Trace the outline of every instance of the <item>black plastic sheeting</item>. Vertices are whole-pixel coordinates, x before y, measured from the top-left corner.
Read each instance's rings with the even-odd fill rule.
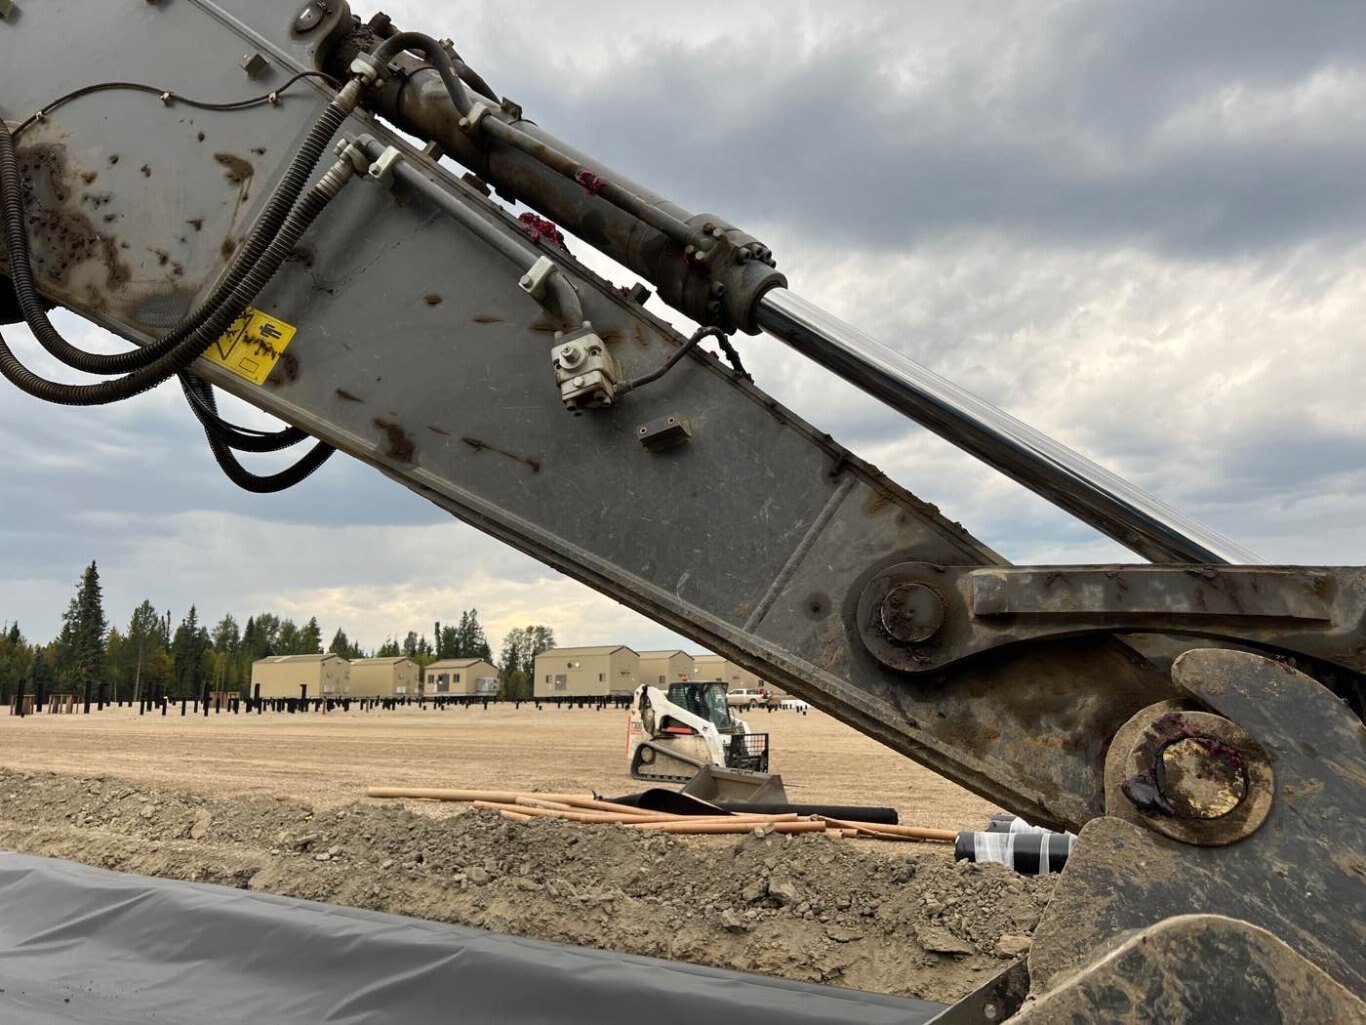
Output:
[[[754,1025],[825,1022],[858,1025],[920,1025],[942,1009],[940,1005],[511,937],[432,922],[216,886],[114,873],[68,862],[0,852],[0,1023],[129,1025],[147,1023],[250,1023],[254,1025],[422,1025],[438,1022],[660,1024],[730,1021]]]

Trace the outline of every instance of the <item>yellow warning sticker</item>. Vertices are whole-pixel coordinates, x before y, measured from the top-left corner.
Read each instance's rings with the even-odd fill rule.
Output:
[[[205,354],[205,358],[258,385],[264,383],[295,334],[297,328],[279,319],[254,308],[248,308],[210,348]]]

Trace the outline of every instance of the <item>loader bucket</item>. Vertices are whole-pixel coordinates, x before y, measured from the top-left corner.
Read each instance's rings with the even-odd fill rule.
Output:
[[[714,803],[718,801],[741,801],[751,803],[785,803],[787,799],[781,776],[743,770],[704,766],[697,772],[680,793],[702,800]]]

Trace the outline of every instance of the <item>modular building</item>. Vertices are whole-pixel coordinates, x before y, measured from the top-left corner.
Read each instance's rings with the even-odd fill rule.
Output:
[[[534,693],[537,698],[600,696],[633,692],[639,684],[639,654],[625,645],[549,649],[535,657]]]
[[[659,650],[639,652],[639,680],[641,684],[664,687],[670,683],[695,679],[694,661],[692,656],[680,650]]]
[[[458,695],[498,694],[499,689],[498,669],[488,661],[474,658],[442,659],[431,663],[423,671],[423,695],[428,696],[449,694]]]
[[[755,674],[718,655],[706,654],[693,657],[696,675],[692,678],[701,681],[721,680],[726,683],[728,690],[747,689],[760,689],[779,699],[788,696],[785,692],[760,678]]]
[[[417,694],[421,671],[417,662],[410,657],[386,657],[351,660],[347,693],[350,697],[391,697]]]
[[[298,698],[341,697],[347,694],[350,670],[350,663],[339,654],[321,654],[271,656],[255,661],[252,666],[250,698]]]

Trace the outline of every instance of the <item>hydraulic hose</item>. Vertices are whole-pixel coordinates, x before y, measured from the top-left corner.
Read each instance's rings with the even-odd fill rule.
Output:
[[[193,412],[203,428],[232,450],[256,453],[267,453],[281,451],[306,439],[310,436],[301,429],[291,426],[275,431],[258,431],[239,427],[224,420],[219,414],[211,385],[187,370],[179,373],[183,392]]]
[[[383,41],[373,52],[372,58],[382,66],[386,65],[401,52],[412,49],[421,52],[441,78],[452,102],[462,117],[468,115],[472,108],[472,101],[450,56],[440,43],[430,36],[420,32],[399,32]],[[467,68],[467,73],[475,74]]]
[[[145,347],[114,354],[93,354],[66,341],[49,321],[33,279],[21,180],[12,136],[0,125],[0,195],[3,199],[6,250],[15,292],[26,321],[41,345],[52,355],[75,370],[99,374],[131,373],[156,364],[188,339],[201,337],[204,325],[234,293],[254,265],[259,262],[282,227],[329,142],[354,107],[360,93],[359,82],[349,82],[327,106],[305,138],[244,244],[240,246],[227,273],[204,302],[157,342]],[[211,336],[199,351],[213,342]],[[175,372],[161,374],[161,381]]]
[[[183,340],[149,364],[119,378],[86,386],[49,381],[30,372],[15,356],[0,336],[0,374],[25,392],[42,400],[65,405],[97,405],[127,399],[151,388],[191,365],[242,313],[269,282],[309,226],[355,172],[348,159],[338,161],[289,213],[281,228],[259,259],[249,266],[229,295]],[[13,160],[13,149],[0,140],[0,165],[7,154]]]
[[[275,474],[259,475],[248,471],[240,462],[229,447],[217,439],[212,432],[206,429],[206,438],[217,463],[227,477],[235,484],[246,491],[257,494],[269,494],[286,490],[308,478],[328,460],[336,450],[325,442],[318,442],[298,462]]]
[[[182,388],[205,433],[216,462],[230,480],[245,490],[256,494],[276,493],[287,489],[301,482],[323,465],[335,450],[330,444],[319,442],[297,462],[275,474],[261,475],[247,470],[235,456],[233,449],[263,452],[280,450],[307,437],[307,433],[292,427],[263,436],[272,440],[273,447],[248,447],[225,438],[225,433],[236,432],[241,435],[242,431],[224,423],[218,416],[212,386],[187,371],[180,374]]]

